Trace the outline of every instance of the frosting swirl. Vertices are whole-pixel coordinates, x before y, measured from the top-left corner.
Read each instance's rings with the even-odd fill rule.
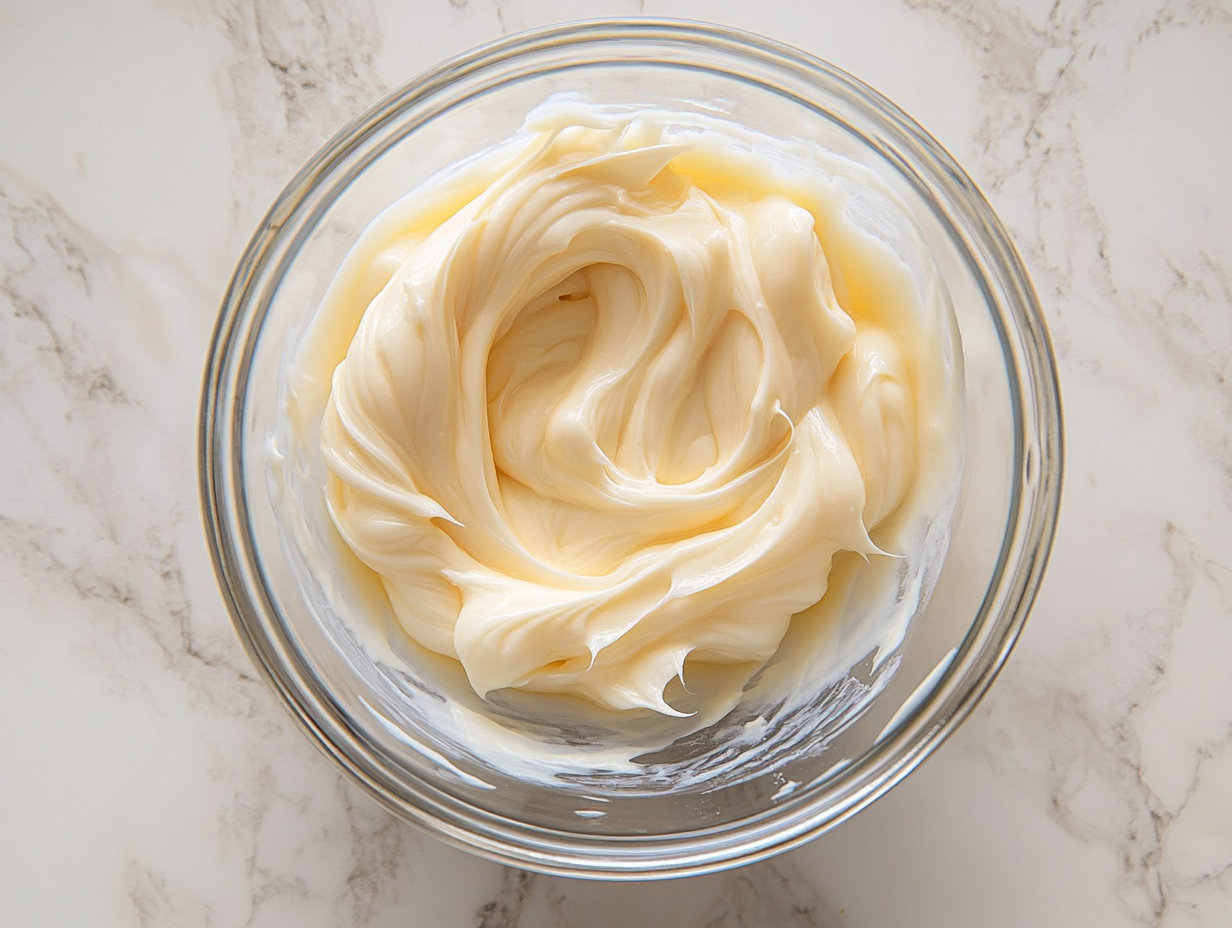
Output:
[[[674,677],[686,680],[686,661],[758,665],[774,654],[793,616],[822,599],[835,552],[883,555],[868,533],[898,510],[915,488],[919,432],[913,366],[891,324],[903,308],[844,310],[817,232],[822,210],[720,123],[678,125],[679,115],[582,107],[539,122],[489,177],[439,222],[421,223],[379,257],[394,272],[369,304],[334,379],[321,424],[328,510],[345,543],[379,576],[400,623],[422,646],[459,660],[480,696],[504,687],[574,694],[615,710],[642,707],[677,715],[662,694]]]

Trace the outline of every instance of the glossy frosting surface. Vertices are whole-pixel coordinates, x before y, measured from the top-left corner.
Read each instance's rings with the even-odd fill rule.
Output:
[[[961,432],[954,347],[944,337],[946,303],[926,282],[927,255],[898,253],[869,233],[870,218],[890,219],[909,240],[911,225],[869,173],[800,143],[786,144],[710,116],[561,101],[536,109],[518,138],[397,203],[351,252],[322,314],[356,315],[355,303],[376,289],[333,379],[320,430],[331,519],[356,556],[379,576],[399,622],[422,646],[460,661],[480,695],[505,687],[576,694],[604,707],[675,713],[662,691],[676,677],[688,685],[687,661],[758,667],[776,651],[793,616],[822,599],[835,552],[897,557],[895,528],[869,536],[898,513],[926,518],[951,475]]]

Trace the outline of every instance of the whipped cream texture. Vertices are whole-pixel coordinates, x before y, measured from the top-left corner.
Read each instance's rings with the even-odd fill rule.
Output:
[[[647,708],[675,716],[664,689],[702,664],[731,665],[748,677],[776,652],[794,617],[825,596],[832,559],[844,550],[871,559],[895,557],[953,481],[962,389],[944,298],[929,282],[926,255],[912,242],[907,259],[876,234],[889,215],[910,236],[892,196],[868,171],[807,145],[774,140],[715,117],[559,101],[534,111],[518,138],[434,180],[388,210],[346,258],[317,327],[318,361],[350,344],[334,372],[319,423],[329,517],[349,548],[378,577],[400,626],[422,646],[460,662],[481,697],[503,688],[571,694],[611,709]]]

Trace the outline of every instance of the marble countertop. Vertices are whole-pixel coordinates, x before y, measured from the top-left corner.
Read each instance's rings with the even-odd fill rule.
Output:
[[[784,928],[1224,927],[1232,923],[1232,293],[1232,6],[1213,0],[893,0],[751,3],[734,0],[79,0],[0,0],[0,806],[0,924],[16,926],[366,926]],[[727,874],[640,886],[585,883],[514,872],[450,849],[391,818],[346,782],[301,736],[247,662],[214,585],[201,531],[196,484],[197,397],[208,338],[231,269],[260,216],[299,164],[339,126],[382,93],[440,59],[505,33],[568,18],[641,13],[723,21],[794,43],[851,71],[899,102],[957,155],[1014,232],[1041,294],[1058,352],[1068,430],[1068,473],[1058,542],[1042,594],[1014,657],[975,715],[926,765],[874,806],[801,850]]]

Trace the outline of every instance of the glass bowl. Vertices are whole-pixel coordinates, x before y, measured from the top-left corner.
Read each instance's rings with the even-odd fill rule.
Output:
[[[240,261],[222,307],[210,352],[201,406],[200,480],[206,528],[218,581],[241,638],[256,665],[313,742],[381,805],[445,840],[493,860],[546,873],[614,879],[646,879],[718,870],[784,851],[834,826],[878,798],[923,761],[961,722],[988,688],[1020,633],[1044,572],[1058,512],[1062,467],[1061,419],[1054,360],[1037,298],[1010,237],[974,184],[941,146],[891,102],[844,72],[790,47],[735,30],[683,22],[629,20],[572,24],[507,38],[445,63],[390,94],[346,127],[305,166],[276,201]],[[906,205],[950,295],[965,360],[966,456],[946,557],[910,596],[897,594],[910,631],[893,653],[864,655],[816,690],[804,712],[750,696],[721,721],[623,769],[605,765],[594,751],[610,733],[546,720],[538,744],[560,763],[558,775],[524,777],[515,762],[526,741],[505,742],[499,714],[470,723],[489,710],[457,683],[457,668],[391,636],[372,647],[371,630],[381,628],[382,605],[349,587],[345,567],[322,569],[331,551],[320,495],[291,493],[297,481],[311,485],[311,469],[285,457],[286,367],[341,261],[362,232],[390,203],[439,170],[512,135],[532,108],[560,90],[606,101],[722,110],[729,118],[779,137],[806,138],[879,173]]]

